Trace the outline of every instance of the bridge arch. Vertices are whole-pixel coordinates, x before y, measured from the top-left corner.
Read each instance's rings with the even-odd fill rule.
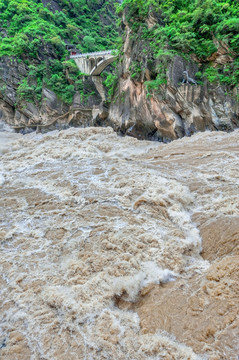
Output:
[[[104,60],[103,59],[103,57],[98,57],[96,61],[96,65],[98,65],[100,61]]]
[[[70,58],[74,59],[80,71],[86,74],[91,75],[97,76],[100,75],[103,70],[118,57],[114,54],[112,50],[106,50],[108,51],[103,51],[91,53],[79,54],[71,55]]]
[[[90,67],[90,71],[92,71],[92,70],[96,65],[96,59],[95,58],[91,58],[89,59]]]
[[[112,56],[106,59],[102,59],[101,61],[97,62],[96,66],[91,70],[90,75],[96,76],[101,74],[101,73],[106,67],[117,59],[117,56]]]

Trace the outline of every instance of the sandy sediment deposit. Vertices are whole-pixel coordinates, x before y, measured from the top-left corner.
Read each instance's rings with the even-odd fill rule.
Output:
[[[174,360],[185,359],[237,360],[239,355],[239,282],[239,173],[239,133],[205,132],[167,144],[137,140],[129,137],[120,138],[109,128],[72,129],[55,131],[43,135],[34,133],[18,137],[4,150],[0,160],[0,290],[0,358],[6,360],[60,360],[97,359],[122,360],[161,359]]]

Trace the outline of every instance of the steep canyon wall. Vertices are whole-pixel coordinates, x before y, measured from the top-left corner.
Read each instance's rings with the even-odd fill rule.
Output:
[[[18,130],[23,129],[35,129],[38,127],[42,131],[48,131],[56,128],[60,129],[70,125],[83,127],[94,125],[94,120],[97,115],[104,117],[105,110],[103,106],[102,94],[99,93],[94,81],[94,77],[86,77],[83,81],[83,90],[84,96],[79,92],[75,92],[71,106],[63,102],[53,91],[46,87],[42,87],[41,98],[37,103],[28,100],[27,95],[25,98],[20,96],[18,91],[19,85],[25,78],[29,71],[29,67],[21,61],[13,57],[5,56],[0,59],[0,120],[5,122]],[[32,85],[34,89],[37,87],[37,82],[33,78]]]
[[[109,118],[114,127],[126,134],[140,138],[168,141],[190,135],[198,131],[213,130],[222,130],[231,131],[239,126],[239,104],[237,98],[239,91],[238,86],[233,88],[228,95],[226,88],[219,84],[212,84],[205,78],[197,84],[182,84],[183,73],[186,69],[191,77],[195,79],[195,75],[199,70],[200,63],[196,59],[189,61],[177,55],[167,59],[165,84],[158,85],[154,91],[148,91],[149,83],[157,77],[157,69],[161,66],[163,61],[154,57],[147,41],[139,31],[135,33],[133,21],[129,22],[126,15],[130,8],[126,8],[123,15],[124,43],[123,52],[120,58],[119,67],[119,78],[111,104]],[[209,58],[214,66],[225,65],[234,61],[230,55],[230,51],[226,45],[215,41],[218,50]],[[146,20],[147,26],[151,28],[163,20],[157,14],[151,13]],[[167,54],[167,48],[164,53]]]

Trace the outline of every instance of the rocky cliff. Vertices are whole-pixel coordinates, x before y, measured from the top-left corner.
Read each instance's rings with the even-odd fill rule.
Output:
[[[37,1],[30,0],[16,2],[6,1],[0,5],[0,121],[4,121],[18,129],[42,127],[47,130],[53,127],[64,127],[69,125],[82,126],[92,125],[97,113],[104,117],[104,109],[101,104],[105,97],[99,82],[93,78],[83,77],[73,60],[69,60],[69,50],[78,48],[76,51],[85,52],[111,48],[118,34],[116,24],[115,5],[118,1],[110,0],[85,1],[81,2],[72,0],[68,2],[51,0]]]
[[[72,104],[65,103],[56,93],[45,86],[42,87],[39,101],[35,102],[19,98],[18,89],[20,84],[26,77],[29,71],[28,66],[18,60],[14,57],[5,56],[0,59],[0,121],[3,121],[14,127],[16,130],[25,131],[36,128],[47,131],[54,128],[63,128],[69,125],[80,126],[84,127],[94,125],[94,120],[98,114],[100,118],[104,118],[105,109],[103,106],[102,91],[100,95],[97,79],[90,77],[86,77],[82,79],[82,88],[81,92],[75,91]]]
[[[198,38],[194,41],[201,44],[198,48],[194,43],[193,51],[190,47],[191,42],[184,36],[184,28],[179,29],[180,45],[174,43],[172,20],[178,17],[182,19],[183,15],[177,14],[173,6],[169,4],[170,14],[164,13],[159,4],[150,1],[145,5],[133,0],[123,2],[121,29],[124,34],[117,72],[113,77],[115,82],[111,87],[110,108],[105,107],[106,91],[103,87],[101,77],[83,77],[73,63],[65,59],[61,59],[56,46],[50,41],[38,49],[36,58],[32,59],[22,56],[1,56],[0,61],[0,118],[19,129],[28,127],[44,130],[69,126],[112,126],[116,131],[142,139],[151,139],[165,142],[193,134],[198,131],[213,130],[233,131],[239,124],[239,89],[238,85],[239,71],[238,52],[231,34],[238,33],[226,24],[231,33],[224,39],[218,35],[203,35],[207,31],[211,33],[209,24],[220,21],[209,18],[208,23],[201,26],[198,19],[195,25],[190,24],[189,35]],[[44,1],[44,5],[53,6],[49,10],[55,17],[59,12],[54,1]],[[188,22],[195,22],[195,13],[188,14]],[[7,30],[2,28],[0,32],[7,38]],[[175,26],[186,26],[183,21]],[[109,21],[103,25],[106,32]],[[230,20],[229,11],[229,5],[226,10]],[[196,4],[194,13],[199,10]],[[187,76],[194,80],[188,82]]]
[[[190,135],[198,131],[213,130],[223,130],[230,131],[239,126],[239,105],[238,100],[239,86],[226,86],[216,82],[211,82],[198,71],[210,64],[212,70],[220,67],[225,69],[227,65],[232,63],[236,54],[231,51],[227,45],[214,39],[215,50],[213,54],[203,62],[194,55],[185,57],[176,54],[168,56],[170,47],[166,46],[161,56],[155,56],[149,45],[155,40],[145,38],[145,27],[149,31],[153,28],[163,26],[162,19],[157,13],[150,11],[143,24],[135,29],[135,21],[129,16],[130,8],[126,7],[124,11],[122,25],[124,32],[124,45],[119,64],[119,80],[116,86],[110,109],[109,119],[114,128],[124,133],[139,138],[167,141]],[[197,74],[201,75],[201,79],[196,84],[190,83],[182,83],[184,70],[193,79],[197,79]],[[162,69],[166,71],[162,81],[157,81],[162,75]]]

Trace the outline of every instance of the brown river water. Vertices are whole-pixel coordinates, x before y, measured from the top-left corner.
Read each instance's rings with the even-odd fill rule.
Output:
[[[0,132],[0,300],[0,359],[13,360],[137,360],[184,359],[239,360],[239,131],[231,133],[215,132],[200,133],[166,144],[138,140],[128,137],[119,137],[109,128],[94,128],[76,129],[72,128],[65,131],[23,135]]]

